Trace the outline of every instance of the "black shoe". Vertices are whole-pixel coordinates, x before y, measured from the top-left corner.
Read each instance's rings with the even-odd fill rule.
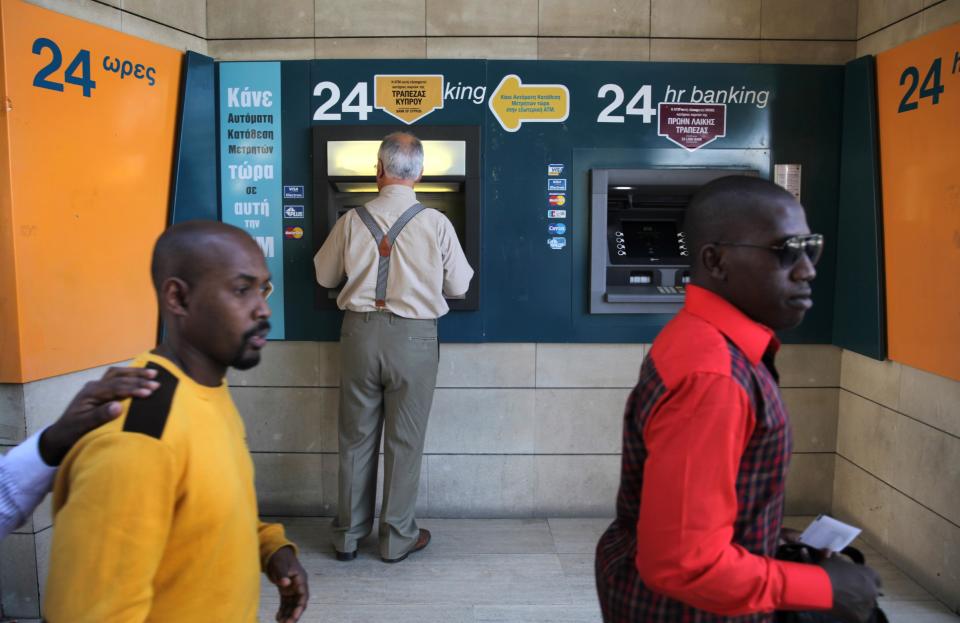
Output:
[[[357,550],[354,550],[350,552],[344,552],[336,551],[336,559],[339,561],[345,562],[354,560],[357,556]]]

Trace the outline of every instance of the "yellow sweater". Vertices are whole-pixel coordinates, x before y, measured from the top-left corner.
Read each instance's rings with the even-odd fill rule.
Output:
[[[120,418],[86,436],[68,453],[57,475],[54,492],[54,529],[44,611],[48,623],[207,622],[249,623],[257,620],[260,568],[278,548],[289,545],[281,525],[259,523],[255,493],[253,466],[246,444],[243,424],[224,382],[216,389],[197,384],[167,359],[146,352],[131,365],[157,367],[161,387],[150,398],[127,401]]]

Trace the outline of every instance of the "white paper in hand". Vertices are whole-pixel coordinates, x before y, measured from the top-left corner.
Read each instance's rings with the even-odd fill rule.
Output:
[[[862,530],[826,515],[819,515],[803,532],[800,537],[800,541],[809,546],[819,549],[827,549],[835,552],[839,552],[853,542]]]

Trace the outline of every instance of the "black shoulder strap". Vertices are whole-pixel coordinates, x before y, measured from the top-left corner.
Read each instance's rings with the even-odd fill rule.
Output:
[[[162,366],[151,362],[145,368],[157,370],[157,375],[154,380],[160,383],[159,388],[146,398],[133,398],[122,431],[142,434],[159,439],[162,437],[172,405],[173,398],[179,381],[176,377]]]

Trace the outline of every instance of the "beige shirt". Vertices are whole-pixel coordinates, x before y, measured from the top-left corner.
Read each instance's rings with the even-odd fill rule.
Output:
[[[433,319],[445,315],[449,309],[444,297],[462,297],[466,292],[474,272],[467,261],[453,227],[448,218],[437,210],[425,209],[409,222],[396,239],[391,255],[385,302],[386,310],[402,317],[416,319]],[[340,309],[358,312],[376,311],[375,296],[379,256],[376,241],[355,210],[351,210],[339,218],[314,260],[317,282],[328,289],[337,287],[346,275],[347,281],[336,300]],[[413,189],[402,185],[390,185],[381,189],[379,197],[366,204],[367,209],[385,234],[406,209],[418,202]]]

